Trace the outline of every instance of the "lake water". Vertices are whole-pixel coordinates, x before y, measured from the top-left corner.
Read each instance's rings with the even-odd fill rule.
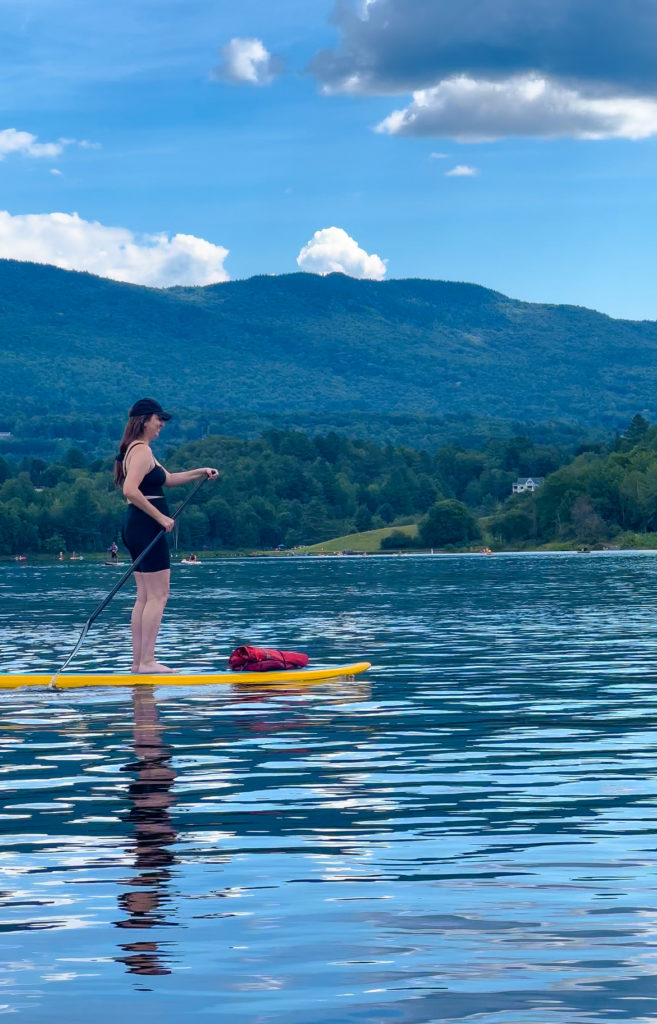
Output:
[[[654,554],[600,554],[239,560],[176,567],[159,655],[184,668],[224,668],[229,649],[245,641],[307,651],[313,664],[371,660],[374,668],[356,679],[277,689],[234,687],[0,693],[0,1010],[32,1022],[121,1023],[221,1020],[227,1024],[419,1024],[580,1024],[657,1021],[657,561]],[[57,566],[0,566],[0,671],[54,671],[72,649],[88,616],[115,582],[118,569],[82,562]],[[94,625],[74,669],[128,669],[128,587]]]

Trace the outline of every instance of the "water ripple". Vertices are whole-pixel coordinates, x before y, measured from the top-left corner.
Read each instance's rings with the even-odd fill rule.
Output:
[[[305,687],[3,693],[0,719],[0,1009],[34,1021],[103,1019],[117,1005],[126,1024],[156,1015],[165,1023],[213,1014],[234,1024],[443,1024],[476,1020],[489,1024],[600,1024],[654,1020],[657,771],[654,606],[655,556],[606,552],[603,556],[547,555],[226,561],[175,573],[160,655],[192,670],[221,669],[231,648],[244,641],[308,650],[314,662],[374,661],[369,675]],[[4,566],[0,594],[0,656],[4,671],[54,671],[74,646],[83,623],[114,582],[107,569],[86,562],[59,566]],[[129,593],[120,594],[93,628],[75,664],[77,669],[125,671],[129,664]]]

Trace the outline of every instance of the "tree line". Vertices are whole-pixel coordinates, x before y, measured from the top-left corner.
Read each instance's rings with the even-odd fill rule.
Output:
[[[491,438],[478,451],[447,444],[433,452],[346,438],[334,432],[312,438],[303,432],[268,429],[255,441],[214,435],[168,450],[162,459],[171,471],[195,465],[216,465],[221,470],[220,481],[202,487],[177,524],[177,544],[184,549],[241,550],[307,545],[356,532],[417,522],[417,543],[424,547],[465,546],[482,541],[501,547],[534,546],[547,543],[599,543],[631,531],[642,533],[657,527],[657,429],[637,415],[624,434],[607,442],[562,445],[537,443],[529,437]],[[89,459],[79,448],[71,448],[59,462],[28,456],[19,461],[0,458],[0,554],[104,551],[118,537],[125,500],[112,483],[112,459]],[[534,495],[511,495],[512,484],[519,475],[546,478]],[[415,542],[400,532],[387,541],[388,546],[407,546]],[[179,489],[168,492],[172,508],[185,492]]]

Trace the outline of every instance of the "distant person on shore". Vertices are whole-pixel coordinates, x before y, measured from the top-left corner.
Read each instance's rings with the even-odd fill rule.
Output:
[[[122,538],[134,561],[163,528],[169,534],[175,525],[162,490],[164,486],[180,486],[205,476],[215,480],[219,472],[210,466],[170,474],[154,457],[150,445],[158,436],[165,422],[171,418],[154,399],[143,398],[132,406],[115,462],[114,478],[129,503],[122,530]],[[175,672],[155,660],[155,644],[169,592],[170,574],[170,554],[166,537],[162,536],[141,562],[134,574],[137,588],[137,595],[131,618],[133,657],[132,672],[142,674]]]

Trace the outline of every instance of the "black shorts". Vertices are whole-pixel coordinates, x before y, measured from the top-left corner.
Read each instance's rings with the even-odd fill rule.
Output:
[[[134,505],[129,504],[124,520],[122,531],[122,540],[134,561],[162,529],[155,519]],[[166,533],[157,542],[140,563],[137,567],[136,572],[152,573],[170,568],[170,554],[168,541]],[[163,514],[169,515],[166,499],[162,498],[150,499]]]

